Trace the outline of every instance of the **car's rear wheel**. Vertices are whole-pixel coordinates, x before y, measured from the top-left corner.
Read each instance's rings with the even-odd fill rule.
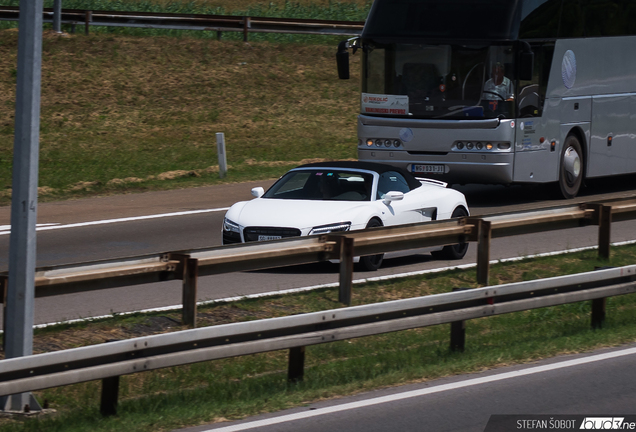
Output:
[[[431,252],[432,256],[437,259],[452,260],[457,260],[462,259],[465,255],[467,251],[469,246],[468,242],[463,242],[453,245],[449,245],[445,246],[442,250]],[[466,209],[462,207],[458,207],[452,212],[451,218],[465,217],[469,215]]]
[[[384,254],[373,255],[360,257],[359,266],[362,270],[367,271],[374,271],[378,270],[381,265],[383,261]],[[381,227],[382,223],[376,219],[371,219],[365,228]]]

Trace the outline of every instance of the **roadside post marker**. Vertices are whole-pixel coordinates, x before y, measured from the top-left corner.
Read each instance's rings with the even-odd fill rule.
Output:
[[[219,177],[224,178],[227,172],[227,161],[225,147],[225,142],[224,133],[216,133],[217,148],[219,169]]]

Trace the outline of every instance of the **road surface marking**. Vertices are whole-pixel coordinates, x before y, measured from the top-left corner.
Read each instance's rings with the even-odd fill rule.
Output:
[[[208,209],[159,214],[124,218],[111,219],[68,224],[38,224],[35,231],[44,231],[48,230],[72,228],[108,224],[152,219],[205,213],[227,211],[230,207],[226,207],[222,208]],[[10,225],[0,226],[0,235],[5,235],[10,234]]]
[[[329,414],[387,403],[453,390],[525,376],[606,360],[636,354],[636,347],[620,350],[539,366],[509,372],[505,372],[483,377],[469,379],[462,381],[434,386],[421,389],[358,401],[329,407],[313,409],[297,413],[222,427],[209,429],[202,432],[237,432],[284,423]]]

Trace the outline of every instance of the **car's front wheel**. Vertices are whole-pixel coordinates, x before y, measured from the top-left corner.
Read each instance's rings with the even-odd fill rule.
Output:
[[[378,270],[381,265],[383,261],[384,254],[373,255],[360,257],[359,266],[362,270],[369,271],[374,271]],[[382,223],[376,219],[371,219],[365,228],[381,227]]]
[[[457,260],[462,259],[465,255],[467,251],[469,246],[468,242],[463,242],[453,245],[449,245],[445,246],[442,250],[430,252],[434,258],[448,260]],[[452,212],[451,218],[456,218],[469,216],[466,209],[462,207],[458,207]]]

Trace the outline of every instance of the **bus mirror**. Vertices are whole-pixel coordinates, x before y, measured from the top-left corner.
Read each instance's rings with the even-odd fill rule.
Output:
[[[534,53],[530,51],[526,52],[522,52],[520,55],[519,70],[519,80],[530,81],[533,79],[534,59]]]
[[[346,40],[340,42],[338,46],[338,50],[336,54],[337,67],[338,71],[338,75],[340,79],[350,79],[349,62],[349,54],[347,46],[348,41]]]

